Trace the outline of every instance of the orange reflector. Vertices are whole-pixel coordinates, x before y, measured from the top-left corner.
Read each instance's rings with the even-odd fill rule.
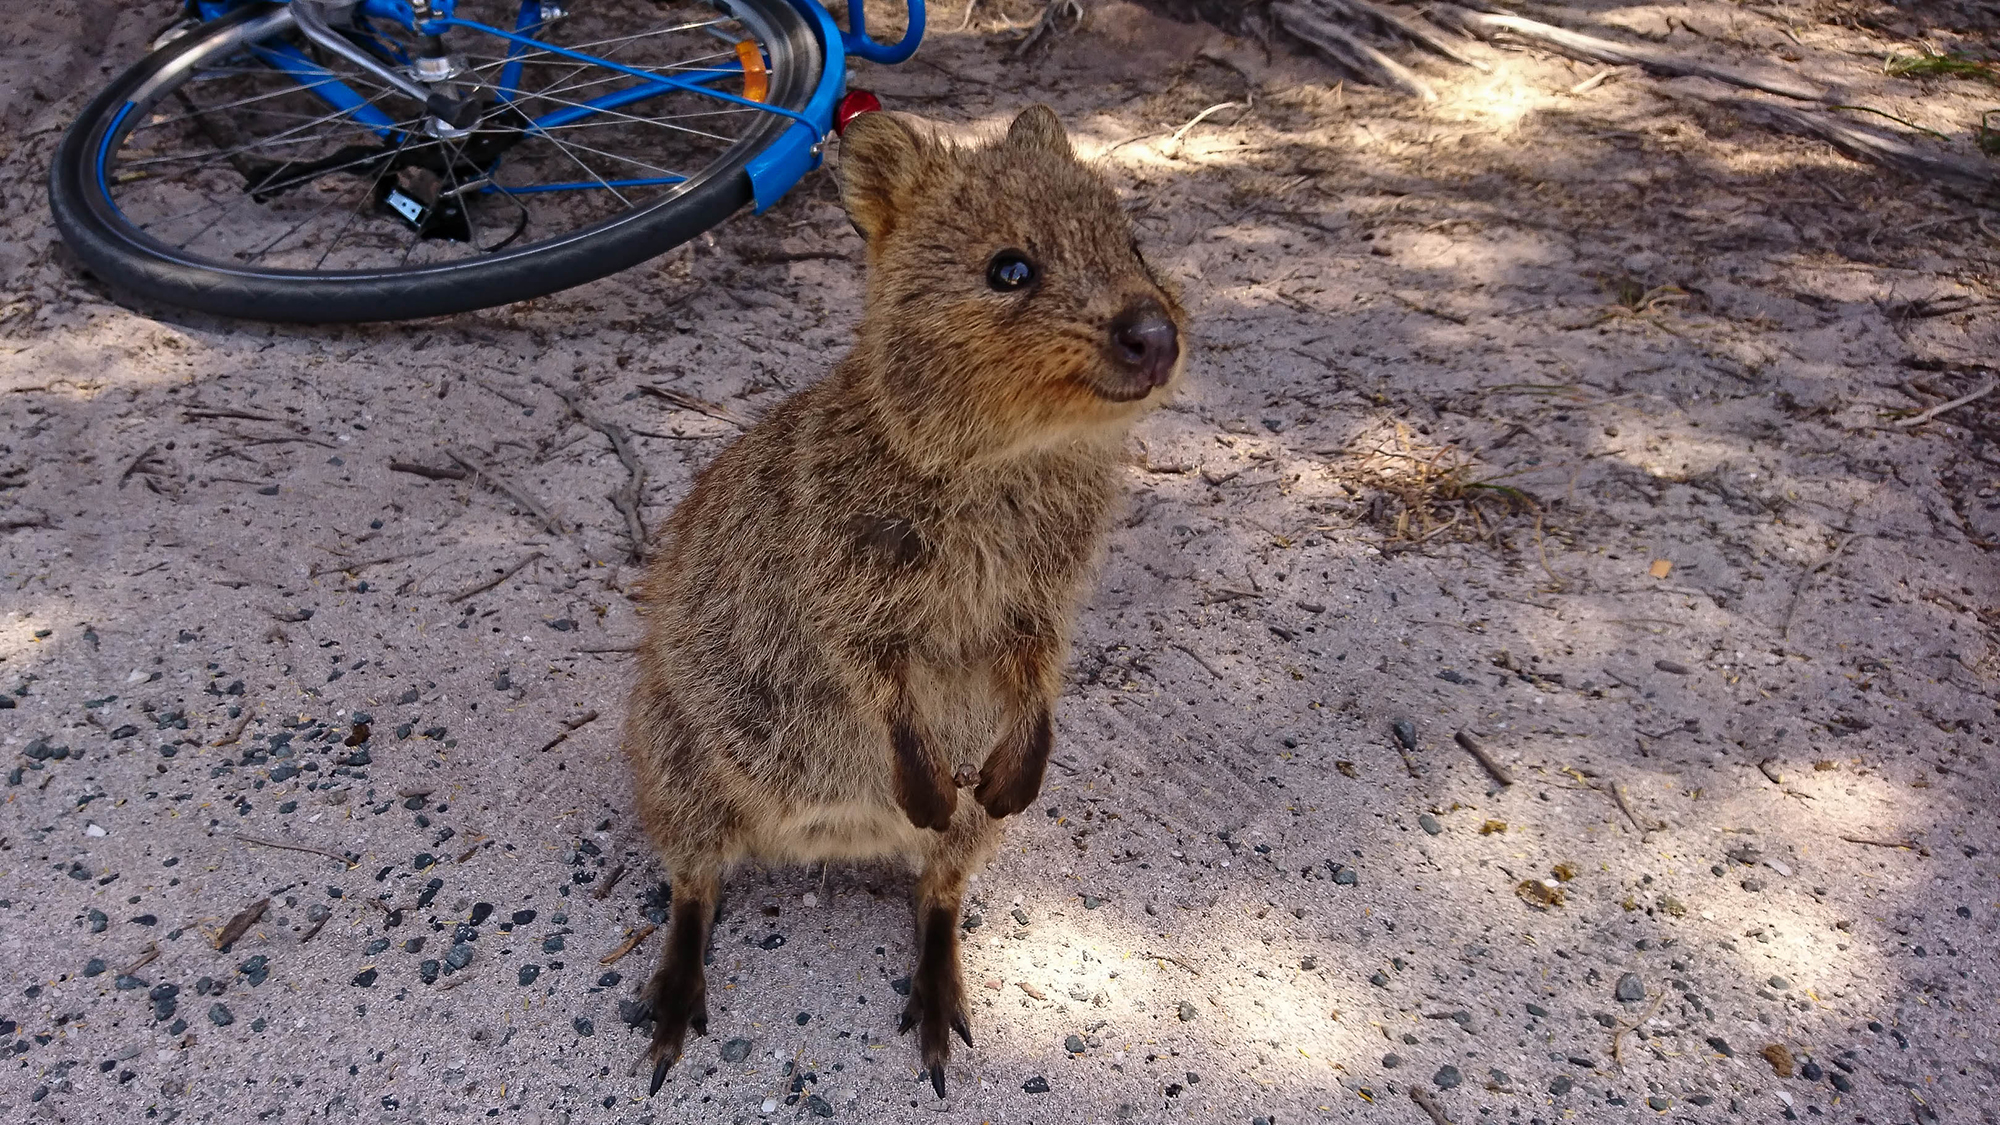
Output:
[[[769,92],[769,76],[762,54],[756,42],[748,39],[735,43],[735,51],[744,72],[744,87],[742,96],[749,101],[763,102],[767,100]]]

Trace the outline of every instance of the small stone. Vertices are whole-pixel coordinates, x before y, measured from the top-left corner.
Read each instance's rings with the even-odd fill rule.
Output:
[[[834,1107],[817,1093],[807,1097],[805,1104],[814,1116],[828,1118],[834,1116]]]
[[[1071,1034],[1065,1038],[1064,1044],[1065,1050],[1072,1054],[1081,1054],[1086,1050],[1086,1044],[1080,1035]]]
[[[1838,1071],[1828,1073],[1829,1082],[1839,1091],[1843,1093],[1851,1093],[1855,1087],[1851,1078],[1847,1075]]]
[[[777,1099],[768,1096],[760,1105],[760,1113],[767,1114],[774,1113],[778,1106]]]
[[[525,926],[534,922],[537,916],[537,911],[529,908],[512,912],[511,920],[515,926]]]
[[[456,942],[447,952],[444,958],[444,964],[447,971],[455,971],[464,968],[470,964],[473,958],[474,952],[472,945],[462,942]]]
[[[357,987],[367,988],[372,986],[378,978],[378,971],[374,968],[370,967],[357,974],[353,979],[352,984]]]
[[[760,947],[766,950],[774,950],[784,945],[786,940],[784,935],[773,932],[765,936],[760,943]]]
[[[542,944],[543,951],[549,953],[562,952],[565,946],[564,936],[558,934],[548,937]]]
[[[1747,892],[1754,893],[1761,892],[1764,886],[1762,881],[1754,877],[1752,878],[1746,878],[1741,881],[1741,888]]]
[[[1434,1075],[1432,1081],[1439,1089],[1446,1090],[1452,1089],[1461,1085],[1463,1080],[1462,1075],[1457,1067],[1450,1065],[1444,1065]]]
[[[576,1017],[573,1021],[573,1028],[582,1037],[594,1037],[594,1022],[586,1017]]]
[[[1550,1014],[1548,1010],[1540,1005],[1532,1002],[1526,1003],[1526,1011],[1532,1016],[1542,1018],[1547,1018]]]
[[[1734,1054],[1732,1049],[1725,1039],[1718,1037],[1710,1037],[1705,1041],[1716,1053],[1726,1058],[1733,1058]]]
[[[1646,997],[1645,985],[1637,973],[1627,972],[1620,976],[1615,987],[1615,999],[1621,1002],[1643,1001]]]
[[[1786,977],[1775,975],[1768,979],[1767,984],[1772,990],[1781,992],[1790,990],[1791,985]]]
[[[1358,884],[1358,873],[1355,869],[1342,865],[1337,865],[1333,872],[1333,881],[1339,885],[1353,886]]]
[[[1390,982],[1390,978],[1383,972],[1378,970],[1368,978],[1370,983],[1378,987],[1386,987]]]
[[[1432,815],[1428,813],[1419,814],[1418,822],[1423,831],[1430,835],[1435,836],[1441,834],[1442,830],[1441,823]]]
[[[1818,1081],[1824,1078],[1826,1072],[1816,1062],[1808,1061],[1801,1066],[1799,1074],[1808,1081]]]
[[[1024,1092],[1032,1094],[1041,1094],[1050,1092],[1050,1085],[1044,1077],[1038,1075],[1030,1078],[1021,1086]]]
[[[802,1012],[797,1013],[795,1020],[796,1024],[800,1026],[804,1026],[809,1023],[811,1017],[810,1013]]]
[[[1679,662],[1666,659],[1655,660],[1655,668],[1661,671],[1676,675],[1686,675],[1690,672],[1687,666]]]
[[[1090,910],[1094,910],[1099,908],[1104,904],[1105,900],[1099,897],[1087,894],[1082,897],[1082,903],[1085,909]]]
[[[208,1016],[212,1023],[219,1027],[227,1026],[233,1023],[235,1018],[232,1012],[223,1004],[218,1002],[212,1005],[208,1012]]]
[[[1660,1095],[1655,1095],[1647,1097],[1647,1105],[1656,1111],[1664,1112],[1672,1107],[1673,1101],[1671,1097]]]
[[[1558,1075],[1551,1082],[1549,1086],[1549,1094],[1559,1096],[1566,1094],[1574,1088],[1574,1081],[1568,1075]]]
[[[1381,1065],[1387,1069],[1394,1069],[1400,1067],[1403,1061],[1400,1056],[1394,1053],[1389,1053],[1382,1056]]]
[[[533,984],[541,972],[541,966],[537,964],[522,965],[518,973],[518,981],[521,986],[528,986]]]
[[[1417,747],[1417,735],[1415,725],[1408,718],[1398,718],[1392,721],[1392,732],[1403,749],[1407,751],[1414,751]]]
[[[736,1063],[745,1060],[752,1050],[753,1044],[751,1040],[744,1038],[732,1038],[724,1043],[719,1052],[724,1062]]]
[[[1178,1006],[1178,1017],[1181,1022],[1193,1022],[1197,1017],[1197,1011],[1192,1003],[1183,1000]]]

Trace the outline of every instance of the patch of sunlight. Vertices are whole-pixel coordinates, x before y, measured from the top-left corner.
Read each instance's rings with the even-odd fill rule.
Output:
[[[1514,68],[1502,64],[1489,75],[1440,90],[1441,99],[1436,112],[1445,119],[1481,125],[1503,135],[1513,132],[1532,114],[1552,100],[1547,94],[1530,86]]]
[[[74,632],[72,623],[89,619],[87,614],[80,616],[76,600],[67,596],[20,604],[0,615],[0,667],[20,667],[54,658],[59,645],[74,638],[63,635],[65,631]]]
[[[1379,1004],[1363,976],[1272,970],[1273,949],[1257,936],[1259,907],[1248,902],[1216,903],[1200,927],[1177,928],[1171,935],[1151,933],[1108,910],[1080,912],[1071,901],[1024,903],[1037,918],[1065,916],[1065,925],[1027,927],[977,942],[966,958],[968,993],[1012,1004],[1025,998],[1036,1005],[1072,1003],[1108,1014],[1131,1012],[1136,1003],[1147,1003],[1162,1019],[1149,1038],[1136,1031],[1107,1032],[1107,1047],[1120,1060],[1181,1044],[1177,1028],[1200,1020],[1199,1036],[1206,1041],[1243,1041],[1267,1048],[1268,1075],[1252,1074],[1254,1081],[1332,1080],[1331,1070],[1372,1066],[1382,1036],[1364,1017]],[[1318,948],[1312,939],[1301,939],[1300,946]]]
[[[0,393],[45,392],[87,401],[110,389],[191,382],[205,348],[179,329],[120,310],[112,310],[84,324],[46,333],[26,346],[11,352],[0,351]]]

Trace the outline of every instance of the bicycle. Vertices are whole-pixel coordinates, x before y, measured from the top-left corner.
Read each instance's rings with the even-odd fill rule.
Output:
[[[747,204],[766,211],[818,164],[825,140],[854,114],[880,106],[866,91],[845,89],[849,56],[895,64],[911,56],[924,34],[923,0],[909,0],[907,33],[892,45],[869,38],[861,0],[851,0],[846,32],[817,0],[473,0],[187,0],[184,17],[154,40],[152,51],[95,97],[66,132],[50,172],[50,203],[61,235],[87,267],[116,288],[166,304],[232,317],[314,323],[404,319],[449,314],[536,297],[606,276],[662,253],[712,228]]]

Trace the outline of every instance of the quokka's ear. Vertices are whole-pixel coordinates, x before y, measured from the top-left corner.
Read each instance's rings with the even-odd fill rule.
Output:
[[[1073,152],[1065,131],[1054,111],[1045,105],[1037,104],[1021,112],[1009,127],[1005,143],[1016,147],[1041,149],[1063,156],[1072,156]]]
[[[872,243],[886,238],[917,187],[928,141],[890,112],[869,112],[853,118],[842,135],[839,179],[843,202],[856,228]]]

